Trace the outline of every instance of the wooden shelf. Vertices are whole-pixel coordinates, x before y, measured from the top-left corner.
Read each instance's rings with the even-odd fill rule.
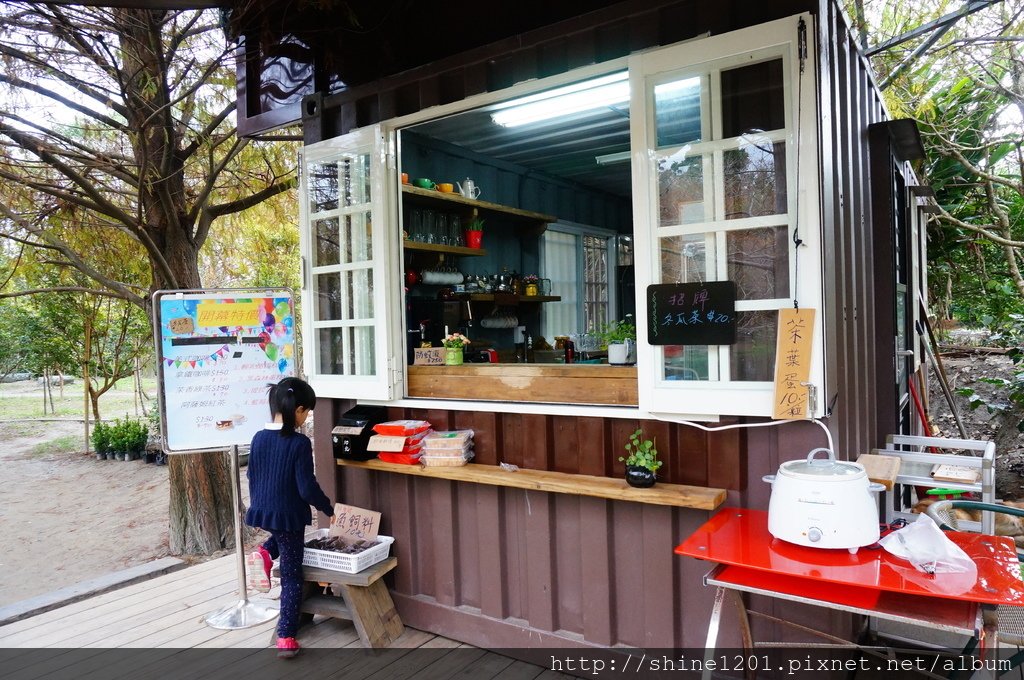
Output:
[[[422,243],[409,240],[404,240],[403,244],[406,251],[415,251],[451,254],[461,256],[486,256],[488,252],[484,249],[479,249],[438,244]]]
[[[472,302],[496,302],[499,304],[507,304],[511,305],[523,302],[533,302],[537,303],[562,301],[560,296],[543,296],[539,295],[533,296],[520,295],[505,293],[471,293],[464,295],[460,295],[463,299],[467,299]]]
[[[406,196],[422,199],[420,202],[432,203],[449,206],[454,205],[472,208],[482,211],[499,213],[527,221],[547,224],[558,221],[556,217],[531,211],[523,210],[476,199],[466,198],[456,193],[446,193],[424,189],[410,185],[402,185],[402,191]]]
[[[513,472],[504,471],[498,466],[473,464],[457,467],[436,467],[426,468],[419,465],[403,465],[374,460],[364,462],[337,460],[338,465],[342,466],[423,477],[572,495],[586,496],[657,505],[690,508],[711,511],[722,505],[726,498],[726,491],[722,489],[662,483],[646,489],[631,488],[623,479],[546,471],[523,469]]]

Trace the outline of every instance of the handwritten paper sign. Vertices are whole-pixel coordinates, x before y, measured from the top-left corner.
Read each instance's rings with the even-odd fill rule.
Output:
[[[362,540],[374,541],[378,534],[381,513],[353,506],[336,503],[334,517],[329,530],[330,536],[339,536],[348,541],[353,542]]]
[[[414,365],[426,365],[439,366],[444,365],[445,352],[445,348],[440,347],[432,348],[414,348]]]
[[[736,314],[735,310],[736,290],[735,283],[731,281],[717,282],[649,285],[647,289],[647,302],[649,315],[648,342],[654,345],[719,345],[734,344],[736,337]]]
[[[392,436],[375,434],[369,438],[367,445],[367,451],[394,452],[400,452],[407,446],[407,437],[403,436]]]
[[[808,387],[804,384],[808,381],[810,373],[812,339],[815,314],[815,310],[811,308],[783,309],[779,312],[776,361],[774,419],[800,419],[808,417]]]

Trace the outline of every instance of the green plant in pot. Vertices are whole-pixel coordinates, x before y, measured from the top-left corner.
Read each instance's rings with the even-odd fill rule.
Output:
[[[97,461],[105,459],[110,449],[111,428],[101,421],[97,421],[90,436],[94,449]]]
[[[645,438],[640,427],[630,435],[625,447],[628,456],[619,458],[620,462],[624,461],[626,465],[626,480],[629,485],[640,488],[646,488],[655,485],[657,470],[663,465],[659,459],[655,440]]]
[[[465,235],[466,247],[477,249],[481,248],[484,220],[476,217],[475,217],[464,224]]]
[[[602,348],[608,350],[608,364],[627,364],[632,363],[631,356],[636,340],[636,328],[634,324],[627,321],[612,321],[604,326],[599,333]]]

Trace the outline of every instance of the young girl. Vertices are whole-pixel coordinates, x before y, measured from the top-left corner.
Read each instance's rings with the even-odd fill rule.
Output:
[[[281,591],[277,646],[279,658],[292,658],[300,649],[295,637],[298,622],[303,578],[302,564],[305,527],[311,523],[310,505],[331,517],[334,513],[332,504],[314,478],[311,442],[306,436],[297,432],[315,406],[316,396],[309,384],[297,378],[286,378],[269,389],[269,405],[273,421],[252,438],[247,474],[250,492],[250,506],[245,516],[245,524],[265,529],[271,536],[250,558],[250,564],[263,566],[268,590],[272,560],[280,556]]]

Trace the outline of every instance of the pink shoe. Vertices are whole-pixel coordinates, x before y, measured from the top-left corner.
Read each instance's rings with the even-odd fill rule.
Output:
[[[270,577],[272,565],[272,560],[267,550],[261,546],[258,550],[249,554],[246,561],[248,580],[248,584],[251,589],[260,592],[269,592],[271,585]]]
[[[288,659],[292,658],[298,654],[300,650],[300,646],[295,638],[279,638],[277,640],[277,654],[278,658]]]

